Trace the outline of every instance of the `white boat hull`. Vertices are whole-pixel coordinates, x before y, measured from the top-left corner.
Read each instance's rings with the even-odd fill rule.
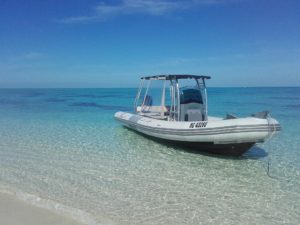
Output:
[[[275,119],[271,118],[264,119],[253,117],[230,119],[225,119],[213,117],[208,117],[208,121],[169,121],[156,119],[125,112],[117,112],[115,115],[115,119],[121,122],[125,126],[136,131],[149,136],[163,140],[190,147],[203,151],[207,151],[221,154],[232,155],[241,155],[258,142],[263,142],[271,136],[275,132],[280,130],[280,125]]]

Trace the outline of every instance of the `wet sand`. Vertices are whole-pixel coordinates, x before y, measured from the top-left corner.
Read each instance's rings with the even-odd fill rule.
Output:
[[[13,196],[8,194],[4,194],[0,193],[0,224],[7,225],[84,225],[62,215],[57,214],[48,210],[36,207],[29,204],[18,199]]]

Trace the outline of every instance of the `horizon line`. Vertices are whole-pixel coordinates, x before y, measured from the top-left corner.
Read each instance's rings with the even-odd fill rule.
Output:
[[[138,87],[0,87],[0,89],[138,89]],[[300,86],[209,86],[206,88],[300,88]],[[159,88],[158,86],[157,88]]]

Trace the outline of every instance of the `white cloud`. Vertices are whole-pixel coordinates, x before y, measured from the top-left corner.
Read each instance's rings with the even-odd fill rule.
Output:
[[[114,5],[109,4],[101,2],[94,8],[94,12],[90,15],[86,16],[77,16],[64,18],[56,21],[63,23],[76,23],[99,22],[104,21],[112,17],[119,16],[135,14],[141,14],[155,16],[160,16],[177,11],[181,11],[191,9],[197,7],[208,5],[223,4],[243,1],[245,0],[184,0],[180,1],[162,0],[123,0],[120,4]]]
[[[184,3],[180,2],[171,1],[159,0],[123,0],[122,4],[114,6],[103,4],[99,4],[96,8],[97,13],[100,15],[128,14],[141,13],[153,15],[161,15],[172,11],[178,9],[184,5]]]

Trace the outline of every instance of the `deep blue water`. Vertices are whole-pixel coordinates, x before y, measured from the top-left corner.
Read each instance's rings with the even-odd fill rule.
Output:
[[[117,111],[132,111],[136,89],[0,89],[0,190],[17,192],[20,197],[29,195],[46,200],[44,206],[50,208],[57,203],[64,207],[62,212],[89,223],[102,224],[225,224],[284,224],[298,224],[300,220],[300,140],[299,136],[300,122],[300,88],[208,88],[208,105],[209,115],[223,117],[229,112],[239,116],[246,116],[259,111],[270,110],[272,116],[281,123],[282,132],[267,142],[254,147],[243,157],[236,159],[189,153],[173,146],[167,146],[148,139],[124,128],[113,119],[113,114]],[[267,175],[268,164],[271,177]]]

